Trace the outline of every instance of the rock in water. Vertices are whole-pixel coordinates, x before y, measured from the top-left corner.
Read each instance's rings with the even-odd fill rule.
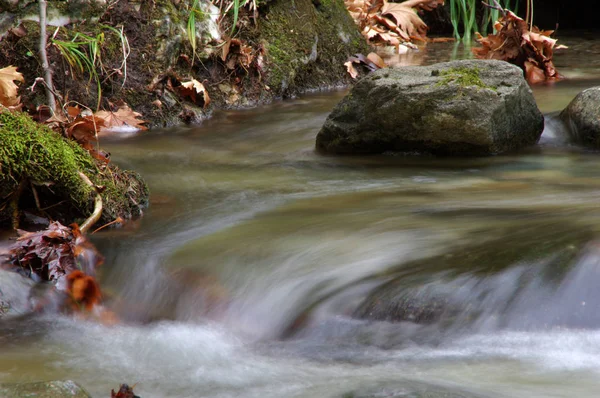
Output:
[[[487,155],[516,150],[537,143],[543,130],[544,119],[536,104],[531,90],[523,77],[521,69],[506,62],[493,60],[464,60],[431,65],[381,69],[359,81],[351,91],[335,108],[329,116],[317,137],[316,146],[319,151],[338,154],[375,154],[390,151],[405,152],[420,151],[446,155]]]
[[[600,87],[592,87],[579,93],[561,113],[560,117],[566,125],[570,140],[573,142],[593,148],[600,148]]]
[[[53,381],[29,383],[9,384],[0,384],[0,396],[8,398],[24,398],[28,397],[45,398],[65,398],[69,397],[74,398],[89,398],[90,396],[85,390],[76,383],[67,379],[66,381]]]

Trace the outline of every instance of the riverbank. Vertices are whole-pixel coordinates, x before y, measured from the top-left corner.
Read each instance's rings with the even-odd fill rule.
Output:
[[[367,51],[366,44],[346,10],[342,0],[323,1],[297,0],[291,4],[284,0],[272,0],[261,5],[256,12],[241,7],[236,21],[231,12],[225,14],[222,3],[203,0],[191,5],[182,2],[167,0],[155,1],[129,0],[107,3],[83,0],[49,3],[50,38],[48,52],[57,91],[62,95],[63,100],[85,104],[93,109],[102,108],[111,110],[115,103],[125,102],[153,127],[165,127],[185,123],[196,123],[208,118],[214,109],[245,108],[267,103],[274,99],[292,97],[301,93],[349,83],[344,63],[349,55]],[[17,2],[0,15],[0,54],[5,64],[17,66],[26,79],[19,92],[28,109],[35,109],[46,102],[42,86],[32,92],[26,89],[43,73],[37,53],[39,30],[36,4]],[[182,83],[196,80],[197,93],[182,93]],[[73,47],[85,54],[85,59],[73,55]],[[97,47],[97,54],[92,58],[88,46]]]

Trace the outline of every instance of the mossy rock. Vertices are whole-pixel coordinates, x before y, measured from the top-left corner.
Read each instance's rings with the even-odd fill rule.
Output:
[[[259,23],[260,38],[265,44],[268,66],[267,83],[277,96],[290,96],[300,92],[330,86],[347,81],[347,73],[343,64],[350,55],[368,52],[367,44],[346,9],[343,0],[272,0],[263,6]]]
[[[2,111],[0,115],[0,226],[5,225],[12,219],[15,209],[40,213],[34,197],[34,186],[42,209],[46,209],[41,214],[67,224],[87,218],[92,213],[95,194],[92,188],[82,181],[79,172],[85,174],[95,185],[104,187],[102,195],[104,205],[101,222],[108,222],[120,217],[127,219],[140,215],[142,210],[148,203],[149,192],[145,183],[137,173],[119,169],[114,165],[105,166],[94,158],[74,141],[68,140],[46,127],[35,122],[26,113]],[[14,198],[19,195],[18,206]]]
[[[414,66],[382,69],[374,72],[357,83],[349,94],[334,108],[317,137],[316,146],[319,151],[336,154],[376,154],[388,152],[424,152],[442,155],[465,156],[491,155],[517,151],[537,143],[543,131],[544,117],[537,107],[531,90],[524,78],[521,69],[504,61],[490,60],[461,60],[425,66]]]
[[[25,398],[29,397],[44,398],[65,398],[69,397],[78,398],[89,398],[90,396],[83,388],[73,381],[68,380],[64,381],[53,381],[29,383],[0,384],[0,396],[8,398]]]

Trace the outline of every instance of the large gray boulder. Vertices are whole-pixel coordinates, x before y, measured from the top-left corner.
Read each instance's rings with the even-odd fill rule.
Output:
[[[335,108],[329,116],[317,137],[316,146],[319,151],[338,154],[373,154],[391,151],[405,152],[420,151],[446,155],[482,155],[495,154],[519,149],[536,143],[543,131],[544,119],[535,102],[532,92],[524,78],[521,69],[506,62],[493,60],[463,60],[436,64],[429,66],[417,66],[381,69],[359,81],[351,91]]]
[[[561,113],[560,118],[566,125],[570,141],[593,148],[600,148],[600,87],[593,87],[580,92]]]

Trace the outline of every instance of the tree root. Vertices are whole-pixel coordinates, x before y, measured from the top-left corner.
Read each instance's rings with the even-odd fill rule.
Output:
[[[102,198],[98,191],[96,187],[85,174],[79,172],[79,175],[84,182],[88,185],[93,188],[96,194],[95,200],[95,204],[93,213],[84,221],[80,227],[81,234],[86,234],[91,227],[101,218],[103,207],[103,203]]]

